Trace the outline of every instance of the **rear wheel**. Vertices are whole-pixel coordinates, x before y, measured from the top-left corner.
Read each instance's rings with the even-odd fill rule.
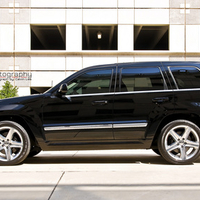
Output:
[[[200,129],[196,125],[189,121],[183,120],[176,120],[166,125],[162,130],[158,140],[158,149],[161,154],[165,160],[166,159],[169,162],[175,164],[188,164],[193,162],[199,157],[200,153]]]
[[[3,121],[1,122],[0,123],[0,165],[12,165],[21,163],[28,155],[30,151],[30,140],[28,135],[26,131],[22,126],[15,122],[9,121]]]

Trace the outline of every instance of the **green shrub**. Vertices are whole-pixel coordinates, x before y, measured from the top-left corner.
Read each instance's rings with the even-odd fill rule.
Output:
[[[14,97],[18,96],[18,87],[15,86],[15,87],[8,81],[6,81],[4,85],[3,85],[1,90],[0,91],[0,99],[11,98],[9,97]]]

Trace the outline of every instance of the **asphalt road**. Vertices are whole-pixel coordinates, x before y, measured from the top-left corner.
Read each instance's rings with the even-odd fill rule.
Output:
[[[169,164],[150,150],[118,150],[114,151],[91,151],[47,152],[42,152],[37,156],[27,159],[22,165],[12,166],[0,166],[0,199],[5,200],[62,200],[146,200],[173,200],[177,199],[186,200],[190,199],[195,200],[200,198],[200,159],[191,165],[178,166]]]

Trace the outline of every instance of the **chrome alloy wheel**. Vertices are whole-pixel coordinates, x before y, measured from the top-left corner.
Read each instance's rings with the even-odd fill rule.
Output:
[[[16,129],[10,126],[4,126],[0,128],[0,161],[11,161],[15,159],[21,154],[24,144],[24,142],[21,133]]]
[[[191,126],[185,125],[178,125],[169,130],[165,137],[164,143],[164,147],[169,156],[178,161],[184,161],[188,160],[192,158],[196,155],[199,150],[199,137],[197,133]]]

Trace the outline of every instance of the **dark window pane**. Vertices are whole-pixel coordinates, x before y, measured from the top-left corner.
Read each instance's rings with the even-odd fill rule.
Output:
[[[40,25],[31,25],[31,50],[65,50],[66,48],[66,36],[65,38],[66,32],[66,26],[64,25],[44,25],[46,26]]]
[[[83,25],[82,28],[82,49],[85,50],[117,50],[117,27],[116,25],[106,26],[97,26],[87,25]]]
[[[200,88],[200,72],[197,68],[193,67],[170,67],[170,69],[175,79],[177,84],[180,89],[195,88]]]
[[[80,76],[72,81],[68,83],[68,90],[67,94],[81,94],[100,93],[104,93],[109,92],[111,80],[111,76],[112,70],[94,70],[96,71],[91,71],[84,74]]]
[[[169,50],[169,26],[147,26],[135,25],[134,28],[134,50]]]
[[[121,90],[122,91],[134,91],[153,90],[163,90],[164,88],[163,80],[159,69],[154,67],[155,68],[127,68],[122,70]]]

